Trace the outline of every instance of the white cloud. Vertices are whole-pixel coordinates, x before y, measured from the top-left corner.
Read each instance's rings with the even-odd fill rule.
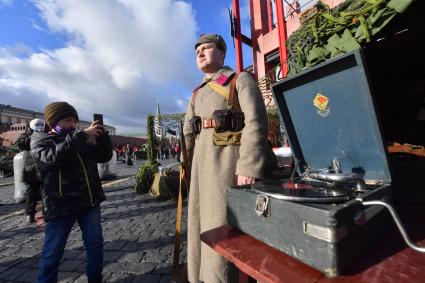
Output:
[[[182,1],[164,0],[93,0],[89,1],[63,0],[34,0],[33,4],[40,10],[40,14],[51,32],[65,34],[69,40],[64,47],[31,54],[20,58],[5,48],[0,48],[0,103],[19,106],[29,105],[32,100],[36,111],[41,111],[45,102],[64,100],[74,105],[83,119],[90,120],[93,113],[104,113],[105,122],[117,127],[118,131],[124,132],[130,130],[137,132],[144,131],[146,114],[155,112],[157,100],[160,104],[162,113],[184,112],[186,106],[181,101],[187,101],[191,89],[200,80],[200,75],[195,66],[192,46],[196,35],[196,24],[191,4]],[[178,94],[173,86],[178,86]],[[182,93],[181,88],[188,91]]]
[[[13,0],[0,0],[0,8],[6,6],[12,6],[13,2]]]

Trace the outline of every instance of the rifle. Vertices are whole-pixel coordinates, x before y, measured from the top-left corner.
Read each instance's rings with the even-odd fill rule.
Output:
[[[178,277],[179,273],[179,265],[180,243],[181,222],[182,218],[182,201],[183,203],[182,194],[182,185],[183,177],[184,175],[187,192],[189,191],[190,177],[190,168],[185,141],[183,133],[183,123],[181,120],[180,129],[181,149],[181,153],[183,157],[183,161],[179,166],[179,192],[177,204],[176,227],[173,262],[172,278],[173,282],[177,282]]]

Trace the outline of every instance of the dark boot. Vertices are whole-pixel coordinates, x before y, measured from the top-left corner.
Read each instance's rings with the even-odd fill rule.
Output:
[[[88,278],[88,283],[101,283],[102,281],[102,274],[101,274],[97,275],[98,276]]]

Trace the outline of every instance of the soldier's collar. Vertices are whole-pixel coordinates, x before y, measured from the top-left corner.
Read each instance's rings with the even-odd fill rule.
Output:
[[[224,66],[216,72],[217,73],[212,76],[212,81],[213,81],[223,86],[227,85],[231,80],[233,77],[235,73],[235,71],[229,67],[228,66]],[[193,92],[195,92],[206,85],[207,83],[211,81],[206,78],[206,76],[204,76],[202,83],[193,90]]]
[[[218,70],[217,73],[213,75],[211,80],[206,79],[206,77],[205,76],[203,82],[206,82],[213,81],[223,86],[228,84],[235,73],[235,71],[230,68],[231,67],[225,66]]]

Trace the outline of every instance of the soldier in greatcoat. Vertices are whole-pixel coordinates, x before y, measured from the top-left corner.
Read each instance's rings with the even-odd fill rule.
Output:
[[[251,184],[264,177],[264,168],[266,163],[267,139],[267,115],[261,93],[257,84],[250,73],[244,72],[237,74],[230,68],[223,65],[226,52],[226,44],[222,37],[216,34],[200,35],[195,45],[197,66],[205,74],[202,83],[194,90],[186,112],[184,127],[184,134],[188,155],[188,160],[191,164],[191,176],[188,215],[188,278],[190,282],[229,282],[228,263],[208,246],[200,241],[200,234],[211,229],[227,224],[226,205],[226,188],[231,185],[238,185]],[[220,115],[214,116],[217,110],[227,110],[235,112],[242,112],[244,117],[242,121],[236,119],[237,129],[233,129],[233,121],[229,127],[227,120],[219,121]],[[236,98],[231,108],[229,104],[229,97]],[[227,124],[223,130],[219,124]],[[230,93],[232,86],[234,90],[233,97]],[[244,124],[243,130],[239,127]]]

